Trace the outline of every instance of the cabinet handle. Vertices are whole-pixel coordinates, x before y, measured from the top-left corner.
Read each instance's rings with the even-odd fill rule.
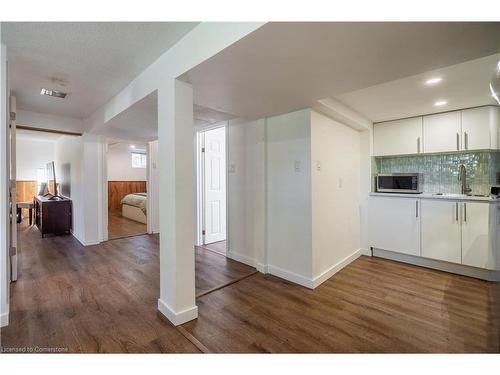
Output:
[[[466,203],[464,203],[464,222],[467,222],[467,214]]]
[[[419,208],[418,201],[419,200],[415,201],[416,205],[416,216],[418,219],[419,215]]]
[[[457,151],[459,151],[460,145],[460,136],[458,132],[456,134],[456,145]]]
[[[418,153],[422,152],[420,150],[420,143],[421,139],[419,136],[417,139],[417,153]]]
[[[457,222],[458,220],[458,202],[456,202],[455,216],[456,220]]]
[[[464,132],[464,138],[465,146],[465,150],[468,150],[468,136],[467,132]]]

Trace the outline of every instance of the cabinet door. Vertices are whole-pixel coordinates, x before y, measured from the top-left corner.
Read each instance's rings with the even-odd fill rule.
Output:
[[[493,240],[493,236],[490,236],[490,203],[466,202],[461,203],[462,213],[462,264],[475,267],[490,269],[494,269],[496,260],[494,251]]]
[[[423,134],[424,138],[423,147],[425,153],[457,151],[460,149],[461,127],[460,125],[461,115],[459,111],[454,112],[425,116],[423,118]]]
[[[422,200],[421,205],[422,254],[423,257],[457,263],[461,263],[460,218],[459,202],[444,200]]]
[[[418,153],[423,151],[422,146],[422,117],[392,121],[380,123],[374,125],[374,155],[377,156],[391,155],[412,154]]]
[[[372,196],[370,197],[369,212],[369,245],[375,248],[418,256],[420,253],[420,199]]]
[[[497,124],[496,107],[481,107],[461,111],[462,137],[462,150],[475,150],[496,148],[497,128]]]

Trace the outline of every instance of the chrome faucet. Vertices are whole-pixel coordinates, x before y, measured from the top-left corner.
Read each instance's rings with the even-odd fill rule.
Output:
[[[466,168],[462,163],[459,167],[458,179],[461,183],[461,194],[466,194],[471,193],[472,189],[471,188],[467,186],[466,178],[467,174]]]

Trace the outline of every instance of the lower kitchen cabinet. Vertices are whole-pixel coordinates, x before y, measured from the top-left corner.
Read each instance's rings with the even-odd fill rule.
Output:
[[[495,223],[493,212],[490,213],[490,205],[486,203],[468,202],[460,203],[462,222],[461,228],[462,248],[462,264],[470,266],[488,269],[495,269],[496,258],[495,255],[494,238],[495,228],[490,228],[490,223]]]
[[[369,211],[369,238],[370,246],[376,248],[406,254],[420,256],[420,199],[415,199],[392,197],[382,197],[378,196],[370,198]]]
[[[422,249],[421,254],[423,257],[457,263],[461,263],[461,243],[460,220],[460,210],[459,203],[454,201],[440,200],[422,200],[421,205],[421,213],[422,219],[421,230],[422,236],[421,240]]]

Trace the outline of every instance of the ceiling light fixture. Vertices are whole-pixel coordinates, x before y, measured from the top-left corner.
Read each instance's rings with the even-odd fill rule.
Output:
[[[132,149],[135,149],[135,145],[130,145],[131,150]]]
[[[429,79],[424,83],[427,85],[433,85],[438,83],[442,81],[442,78],[440,77],[436,77],[434,78]]]
[[[438,100],[440,101],[436,101],[434,104],[434,106],[438,106],[438,107],[446,105],[448,102],[445,100]]]
[[[64,99],[67,95],[68,94],[60,91],[42,88],[40,94]]]

